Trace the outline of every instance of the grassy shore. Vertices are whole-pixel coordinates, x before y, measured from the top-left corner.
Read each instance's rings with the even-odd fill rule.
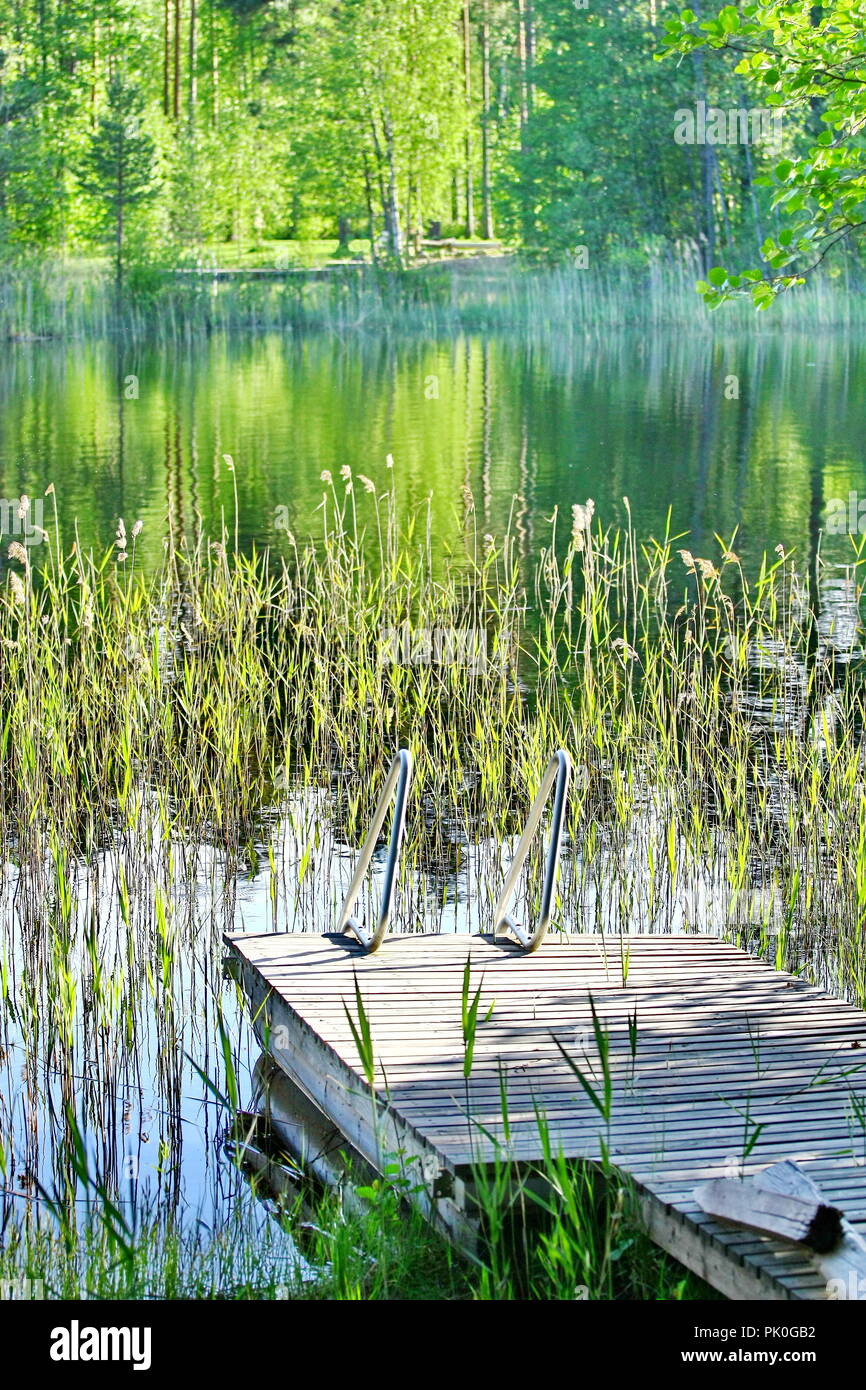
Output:
[[[698,265],[660,263],[645,269],[533,267],[514,257],[482,257],[391,271],[371,266],[331,266],[324,278],[310,278],[303,269],[316,269],[316,255],[294,256],[268,250],[240,258],[247,269],[275,271],[265,278],[216,280],[207,270],[219,260],[205,253],[178,266],[153,264],[131,268],[121,296],[100,263],[49,261],[0,268],[0,341],[111,335],[172,342],[211,333],[273,331],[387,335],[489,330],[543,338],[630,327],[651,329],[668,325],[698,333],[743,328],[764,332],[798,328],[857,329],[864,325],[863,297],[846,270],[829,272],[779,300],[770,313],[756,314],[748,302],[733,303],[714,315],[705,309],[694,288],[702,273]],[[202,274],[189,273],[198,264]]]

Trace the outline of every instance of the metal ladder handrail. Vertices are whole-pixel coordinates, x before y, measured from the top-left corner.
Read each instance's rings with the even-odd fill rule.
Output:
[[[392,764],[378,803],[351,882],[343,903],[336,929],[337,933],[345,933],[351,930],[368,953],[376,951],[386,936],[392,912],[400,850],[405,828],[406,808],[412,772],[412,759],[408,750],[400,748]],[[395,808],[380,907],[378,924],[372,933],[352,914],[359,896],[362,883],[375,850],[379,834],[396,788]]]
[[[570,755],[561,748],[552,758],[544,774],[540,788],[530,809],[526,825],[508,870],[503,888],[494,913],[493,936],[509,930],[526,952],[531,953],[539,947],[548,929],[560,855],[564,821],[564,815],[571,768]],[[555,781],[555,796],[542,890],[540,917],[534,930],[529,934],[515,920],[508,911],[517,886],[518,879]]]

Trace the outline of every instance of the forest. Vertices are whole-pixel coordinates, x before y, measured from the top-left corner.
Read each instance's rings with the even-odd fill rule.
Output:
[[[0,257],[112,257],[119,279],[127,264],[192,265],[218,263],[229,247],[237,264],[293,265],[305,246],[323,259],[371,259],[402,267],[416,257],[423,239],[499,243],[533,260],[643,267],[658,260],[696,262],[705,274],[720,262],[753,267],[765,281],[786,209],[779,209],[777,168],[788,183],[824,127],[835,69],[817,62],[805,87],[796,47],[813,37],[820,55],[846,38],[820,25],[821,5],[727,6],[718,21],[658,0],[209,0],[9,0],[0,16]],[[769,52],[732,41],[751,30],[770,43]],[[773,55],[784,36],[789,63]]]

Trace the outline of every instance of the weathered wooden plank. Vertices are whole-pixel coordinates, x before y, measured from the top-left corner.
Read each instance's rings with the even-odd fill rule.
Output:
[[[866,1243],[838,1209],[828,1206],[818,1185],[796,1165],[786,1159],[746,1180],[717,1179],[703,1185],[695,1192],[695,1199],[710,1216],[743,1227],[783,1237],[815,1251],[815,1264],[838,1300],[866,1300]]]
[[[746,1166],[751,1171],[784,1157],[806,1162],[831,1204],[844,1205],[853,1229],[866,1229],[866,1139],[851,1112],[851,1095],[866,1099],[866,1014],[715,939],[700,936],[550,939],[533,958],[488,938],[406,936],[390,938],[376,956],[364,955],[344,938],[264,935],[231,938],[244,985],[277,1060],[369,1162],[398,1147],[428,1175],[427,1208],[456,1239],[468,1240],[473,1163],[492,1159],[502,1127],[499,1106],[500,1073],[507,1087],[511,1132],[506,1156],[530,1166],[541,1158],[535,1106],[543,1109],[558,1143],[570,1156],[592,1158],[599,1153],[599,1120],[559,1051],[558,1040],[587,1072],[593,1065],[590,994],[609,1037],[616,1100],[608,1134],[614,1160],[636,1182],[651,1235],[730,1298],[813,1298],[826,1296],[826,1281],[797,1248],[719,1226],[693,1201],[696,1184],[720,1178],[742,1148],[745,1128],[763,1125]],[[477,1028],[473,1072],[464,1080],[460,996],[467,953],[471,961],[471,990],[481,989],[480,1018],[493,1003],[491,1017]],[[375,1096],[364,1080],[344,1008],[355,1014],[355,979],[371,1022],[377,1067]],[[638,1043],[632,1058],[626,1029],[636,1008]]]
[[[697,1189],[696,1198],[707,1213],[717,1219],[723,1219],[738,1226],[766,1234],[778,1236],[790,1242],[802,1244],[821,1253],[827,1253],[841,1243],[843,1234],[841,1211],[817,1199],[764,1189],[754,1180],[714,1179]]]

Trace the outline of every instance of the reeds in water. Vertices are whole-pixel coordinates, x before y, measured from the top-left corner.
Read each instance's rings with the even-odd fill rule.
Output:
[[[284,553],[239,553],[229,537],[168,546],[156,573],[140,567],[134,527],[103,555],[85,555],[50,524],[41,568],[14,542],[0,596],[0,836],[2,862],[0,1138],[6,1214],[15,1268],[39,1271],[57,1239],[76,1252],[62,1283],[85,1278],[79,1252],[115,1238],[151,1260],[187,1249],[189,1278],[206,1279],[207,1253],[182,1244],[203,1203],[213,1224],[242,1198],[217,1142],[226,1118],[200,1078],[250,1066],[246,1025],[220,973],[222,931],[244,925],[328,931],[395,746],[410,747],[417,771],[404,851],[397,929],[483,928],[501,882],[503,858],[552,749],[567,746],[576,766],[554,928],[611,933],[614,960],[620,931],[716,930],[865,1003],[866,819],[859,603],[862,554],[855,548],[837,564],[775,552],[747,576],[731,539],[702,557],[671,533],[652,540],[604,526],[589,504],[577,504],[565,530],[556,519],[537,561],[526,562],[514,535],[479,536],[471,497],[465,497],[449,555],[434,551],[427,512],[402,518],[395,494],[351,477],[324,480],[318,535],[287,539]],[[45,1195],[71,1213],[84,1196],[85,1172],[99,1173],[99,1193],[129,1224],[56,1223]],[[523,894],[531,911],[541,875],[529,872]],[[599,1267],[608,1270],[612,1241],[603,1239]]]
[[[749,301],[732,302],[715,314],[705,309],[694,287],[704,273],[697,260],[652,264],[641,270],[602,265],[581,271],[570,265],[531,267],[514,257],[442,266],[423,266],[397,273],[372,267],[336,267],[315,274],[270,272],[256,279],[217,277],[208,270],[194,273],[168,264],[133,267],[120,295],[111,277],[97,263],[51,260],[0,266],[0,340],[123,336],[124,340],[188,341],[216,333],[325,332],[354,336],[434,336],[464,331],[494,331],[542,342],[581,339],[588,333],[630,328],[652,332],[666,327],[706,334],[744,330],[759,335],[794,329],[857,330],[864,326],[864,308],[858,271],[838,267],[779,299],[769,313],[756,314]]]

